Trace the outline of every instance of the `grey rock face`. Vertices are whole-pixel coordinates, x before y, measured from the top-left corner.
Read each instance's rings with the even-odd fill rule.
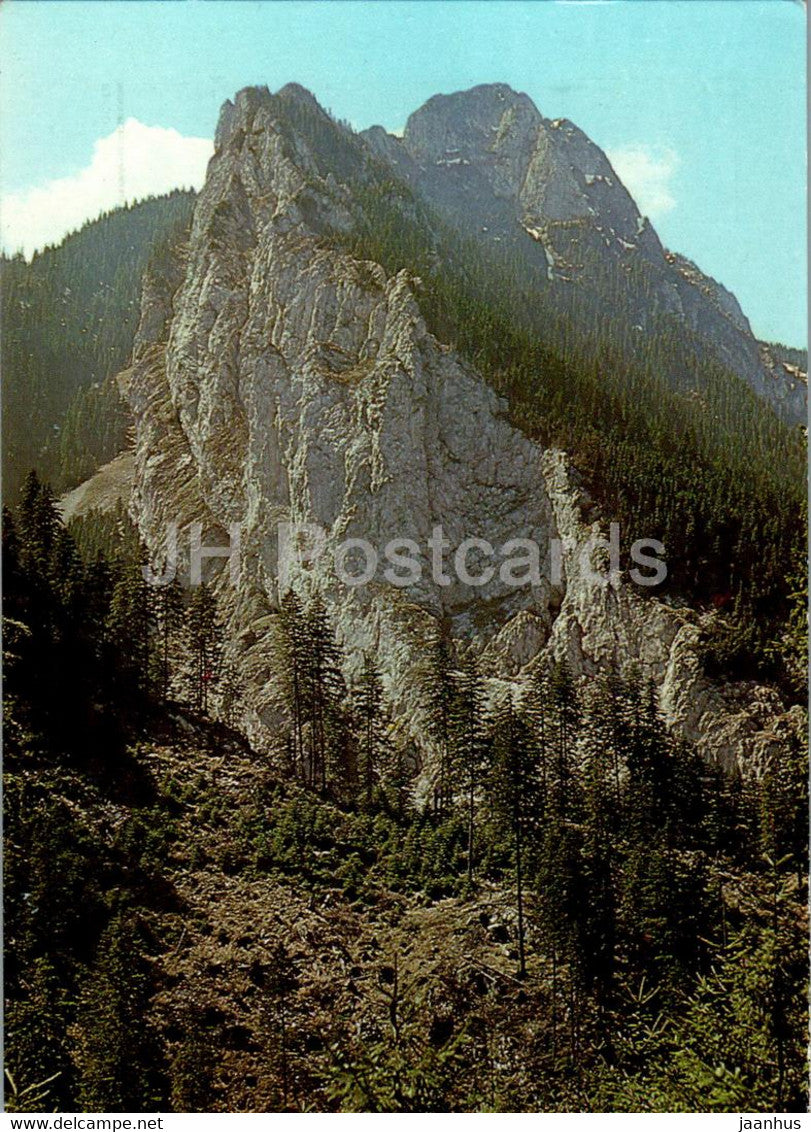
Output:
[[[429,333],[419,309],[417,283],[403,271],[391,277],[374,262],[356,260],[322,237],[323,230],[340,231],[352,225],[346,194],[266,93],[249,89],[225,106],[217,132],[217,148],[197,204],[189,247],[177,259],[174,275],[145,281],[140,329],[126,389],[136,421],[134,517],[156,561],[162,560],[168,524],[202,524],[206,543],[225,545],[231,525],[241,528],[241,573],[237,584],[220,568],[214,582],[229,630],[228,653],[244,684],[241,725],[258,744],[274,742],[283,708],[277,700],[270,660],[278,630],[279,523],[309,524],[325,532],[324,552],[290,565],[289,585],[303,593],[320,593],[354,671],[372,649],[404,728],[419,736],[423,707],[418,676],[427,637],[441,621],[459,638],[475,641],[488,676],[519,683],[544,659],[566,657],[579,676],[633,662],[657,685],[668,720],[710,758],[729,766],[762,762],[773,748],[780,701],[766,690],[716,689],[703,677],[696,655],[698,616],[641,594],[625,579],[616,588],[590,575],[577,552],[565,555],[558,579],[548,570],[539,585],[511,586],[497,573],[480,585],[434,584],[428,542],[438,524],[454,550],[466,537],[484,538],[498,549],[514,538],[533,539],[545,552],[556,538],[578,547],[600,531],[584,519],[584,501],[565,453],[543,449],[508,423],[503,402],[469,365]],[[539,171],[546,159],[538,138],[550,131],[528,100],[504,95],[505,110],[498,116],[501,87],[482,94],[492,113],[483,126],[441,135],[428,106],[408,124],[413,171],[442,145],[472,162],[491,132],[504,139],[498,159],[483,176],[508,201],[516,181],[536,212],[567,193]],[[380,552],[393,539],[412,539],[419,548],[420,577],[400,586],[379,571],[365,586],[347,585],[338,575],[335,551],[347,539],[365,539]],[[285,88],[286,99],[310,99],[300,88]],[[580,148],[582,135],[560,144]],[[377,137],[378,152],[391,144]]]
[[[436,95],[410,117],[401,142],[376,126],[363,135],[376,152],[461,231],[489,247],[520,249],[530,265],[540,262],[562,308],[573,299],[599,317],[607,301],[596,275],[607,272],[617,287],[627,287],[624,300],[642,337],[655,330],[649,319],[652,310],[671,316],[697,337],[704,350],[745,381],[789,423],[805,423],[807,408],[807,381],[773,364],[756,339],[734,296],[685,258],[665,250],[647,219],[642,216],[603,152],[569,120],[545,120],[527,96],[496,83],[451,95]],[[633,271],[645,278],[645,293],[627,276]]]

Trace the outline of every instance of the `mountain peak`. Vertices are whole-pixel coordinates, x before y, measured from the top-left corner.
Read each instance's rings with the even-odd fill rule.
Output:
[[[221,108],[215,133],[215,150],[219,150],[225,147],[232,136],[236,123],[241,119],[253,116],[259,106],[269,101],[271,97],[268,86],[248,86],[241,89],[234,95],[233,100],[227,99]]]
[[[520,144],[529,144],[544,119],[526,94],[516,92],[508,85],[498,83],[477,86],[465,91],[434,96],[408,118],[404,134],[404,144],[417,161],[433,161],[458,157],[460,161],[482,159],[492,148],[493,143],[507,127],[517,132]]]
[[[307,89],[301,85],[295,82],[289,82],[279,89],[277,93],[277,97],[288,102],[296,102],[304,105],[312,109],[323,112],[323,109],[313,94]]]
[[[447,112],[480,111],[490,106],[502,111],[512,105],[525,104],[535,107],[533,102],[525,93],[516,91],[507,83],[490,83],[477,85],[466,90],[436,94],[426,101],[411,117],[415,117],[425,110]]]
[[[287,107],[299,106],[326,116],[325,112],[311,92],[298,83],[290,82],[281,87],[274,96],[267,86],[247,86],[238,91],[232,100],[226,100],[221,109],[215,136],[215,148],[219,150],[227,144],[238,125],[248,129],[258,110],[263,107],[273,108],[274,102],[277,109],[280,103]]]

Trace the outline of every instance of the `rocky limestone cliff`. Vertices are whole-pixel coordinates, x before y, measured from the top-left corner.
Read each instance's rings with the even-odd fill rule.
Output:
[[[202,523],[205,543],[223,545],[233,524],[241,528],[241,575],[237,585],[214,563],[215,583],[228,628],[228,651],[245,687],[241,724],[256,744],[273,743],[282,709],[275,696],[270,659],[278,626],[278,523],[316,524],[327,533],[327,554],[292,567],[291,585],[303,593],[319,592],[354,670],[372,649],[404,728],[418,737],[423,708],[417,675],[426,639],[440,622],[480,651],[487,676],[519,683],[544,659],[565,657],[579,676],[635,662],[659,689],[663,710],[676,730],[725,766],[760,764],[780,740],[780,728],[791,724],[774,692],[749,685],[719,689],[703,676],[696,652],[700,616],[643,594],[625,578],[615,587],[586,573],[576,553],[564,556],[561,577],[516,589],[495,578],[480,586],[436,585],[430,580],[428,538],[439,523],[453,548],[468,536],[483,537],[498,547],[512,538],[530,538],[546,549],[556,537],[578,546],[598,530],[584,518],[587,502],[564,452],[542,449],[508,423],[504,404],[469,365],[425,329],[413,280],[404,272],[389,277],[376,263],[357,261],[323,238],[324,224],[333,231],[352,225],[349,204],[332,174],[321,175],[319,159],[267,93],[248,89],[223,110],[205,187],[199,196],[191,236],[168,274],[145,281],[141,320],[125,388],[136,420],[134,518],[156,562],[164,556],[166,525]],[[363,587],[339,581],[330,551],[349,538],[363,538],[379,549],[392,539],[413,539],[421,549],[422,579],[395,587],[380,574]],[[498,191],[510,191],[521,146],[491,172]],[[514,128],[539,129],[537,111],[519,97]],[[418,121],[408,125],[415,153],[431,141]],[[280,103],[312,98],[298,88],[284,88]],[[469,152],[464,138],[452,137],[461,154]]]

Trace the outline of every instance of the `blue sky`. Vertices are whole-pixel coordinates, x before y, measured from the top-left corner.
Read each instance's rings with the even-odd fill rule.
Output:
[[[569,116],[608,152],[667,245],[689,256],[736,293],[757,334],[799,345],[806,343],[805,195],[805,12],[795,0],[619,0],[609,3],[503,0],[377,0],[268,0],[246,3],[236,0],[95,0],[6,0],[0,11],[2,49],[0,139],[4,237],[7,243],[36,240],[44,209],[53,224],[73,225],[77,207],[92,212],[100,181],[106,193],[137,195],[170,179],[199,179],[220,106],[239,87],[257,82],[275,89],[292,79],[304,84],[337,115],[362,128],[376,122],[401,129],[409,113],[431,95],[500,80],[528,93],[547,117]],[[112,147],[132,154],[125,181],[109,184]]]

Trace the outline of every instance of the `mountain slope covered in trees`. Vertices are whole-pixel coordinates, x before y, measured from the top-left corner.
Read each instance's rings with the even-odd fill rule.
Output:
[[[282,641],[292,729],[273,749],[258,752],[206,712],[239,692],[218,660],[222,630],[206,592],[149,591],[137,571],[139,552],[122,515],[63,529],[46,489],[29,477],[21,506],[5,523],[6,629],[6,1050],[10,1108],[19,1111],[803,1111],[805,1106],[805,786],[801,735],[761,782],[730,782],[670,739],[646,686],[632,679],[577,688],[564,666],[545,673],[519,698],[505,688],[494,700],[474,660],[443,640],[427,643],[421,677],[435,737],[445,753],[444,773],[432,807],[417,807],[373,654],[353,687],[336,675],[339,650],[322,607],[286,600]],[[44,697],[42,673],[49,665],[76,676],[60,698]]]
[[[60,491],[74,486],[119,452],[126,444],[127,412],[113,378],[127,364],[138,319],[142,275],[154,250],[179,237],[189,223],[194,193],[178,192],[115,210],[67,237],[60,245],[37,253],[29,264],[20,256],[2,259],[2,335],[3,479],[6,501],[14,499],[27,471],[34,467]]]
[[[807,767],[804,711],[804,441],[731,365],[738,327],[723,349],[707,349],[707,325],[663,306],[655,233],[644,235],[650,256],[606,244],[592,221],[546,230],[542,212],[613,189],[554,169],[527,213],[515,214],[509,161],[525,161],[508,114],[487,177],[453,137],[436,160],[434,126],[412,128],[406,149],[376,132],[358,137],[295,86],[243,92],[223,110],[206,188],[109,216],[28,265],[7,262],[10,337],[4,396],[8,504],[3,524],[6,897],[6,1048],[9,1106],[19,1111],[804,1111],[806,1106]],[[290,515],[318,518],[331,539],[442,519],[455,534],[579,536],[619,519],[625,538],[661,537],[671,572],[665,592],[647,597],[586,583],[573,565],[525,605],[498,590],[443,594],[378,586],[352,604],[320,569],[286,587],[275,577],[271,524]],[[122,382],[133,416],[134,498],[64,524],[54,496],[118,450],[123,422],[110,377],[126,366]],[[147,585],[142,566],[164,564],[166,523],[201,524],[207,545],[224,544],[233,520],[243,523],[240,581],[214,560],[201,585]],[[464,124],[489,138],[492,92]],[[475,230],[460,225],[470,183],[476,187]],[[727,770],[699,756],[710,729]],[[775,359],[799,368],[800,356],[773,345]]]

